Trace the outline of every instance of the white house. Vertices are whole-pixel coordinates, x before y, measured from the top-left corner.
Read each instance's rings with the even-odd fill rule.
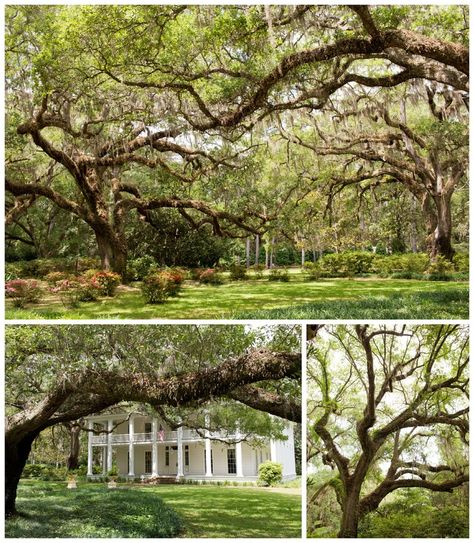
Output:
[[[212,434],[200,432],[204,437],[194,430],[183,427],[173,431],[160,419],[142,415],[131,415],[128,420],[124,414],[92,415],[86,419],[89,431],[88,446],[88,469],[87,474],[89,478],[100,477],[94,467],[98,465],[103,476],[115,463],[120,477],[137,478],[162,477],[183,480],[219,480],[252,481],[258,478],[258,466],[268,459],[282,464],[284,481],[296,477],[293,425],[288,423],[284,432],[287,437],[286,441],[267,440],[263,446],[253,447],[246,442],[226,443],[215,439],[224,438],[223,434]],[[233,436],[225,435],[226,440],[237,440],[241,437],[237,434]]]

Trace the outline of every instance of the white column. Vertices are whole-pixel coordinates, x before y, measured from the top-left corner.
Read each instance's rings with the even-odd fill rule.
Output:
[[[132,415],[129,419],[129,471],[128,476],[131,477],[135,477],[134,462],[134,448],[133,444],[134,440],[134,419]]]
[[[180,426],[177,431],[177,444],[178,448],[177,453],[177,459],[178,463],[177,470],[177,477],[183,477],[184,473],[183,466],[183,460],[182,439],[182,434],[183,430]]]
[[[206,474],[205,472],[206,477],[212,477],[213,474],[212,469],[212,464],[211,445],[211,441],[209,437],[209,433],[210,432],[206,431],[205,446],[206,468]]]
[[[87,427],[88,427],[88,453],[87,472],[87,476],[92,476],[93,474],[93,454],[92,441],[93,431],[92,433],[93,425],[93,421],[89,419]]]
[[[276,445],[276,441],[272,439],[270,441],[270,459],[272,462],[276,462],[277,460]]]
[[[238,429],[237,434],[237,439],[239,439],[239,441],[235,443],[236,463],[236,476],[239,477],[243,477],[243,470],[242,449],[242,441],[240,441],[241,437],[242,437],[240,432]]]
[[[158,421],[155,417],[152,420],[152,476],[158,476],[158,446],[157,439],[158,425]]]
[[[107,438],[107,471],[109,471],[112,467],[112,437],[113,421],[114,420],[110,419],[107,422],[107,431],[108,429]]]

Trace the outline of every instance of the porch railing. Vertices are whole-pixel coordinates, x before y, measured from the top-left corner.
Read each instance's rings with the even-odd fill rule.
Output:
[[[157,432],[157,439],[158,443],[163,442],[177,442],[177,431],[170,431],[164,432]],[[153,439],[152,433],[133,433],[133,442],[138,443],[151,443]],[[185,429],[182,433],[182,437],[183,441],[199,440],[203,438],[194,430],[190,429]],[[124,434],[111,434],[111,444],[129,443],[130,437],[128,433]],[[106,445],[108,436],[106,434],[92,435],[92,443],[97,445],[101,444]]]

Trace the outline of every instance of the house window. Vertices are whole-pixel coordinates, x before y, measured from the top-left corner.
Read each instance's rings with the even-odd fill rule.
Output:
[[[189,446],[187,445],[185,445],[185,450],[184,459],[185,463],[184,461],[186,467],[189,467]]]
[[[170,455],[169,446],[166,446],[165,453],[165,466],[169,466],[170,464]]]
[[[150,451],[145,451],[145,473],[149,474],[152,473],[152,452]]]
[[[228,471],[229,474],[235,474],[237,473],[236,468],[236,454],[235,449],[227,449],[227,453]]]
[[[151,437],[152,429],[152,423],[146,422],[145,422],[144,426],[144,430],[145,434],[149,434],[148,435],[147,437]]]
[[[207,470],[207,463],[206,456],[206,452],[204,449],[204,467],[205,473]],[[213,472],[214,469],[213,464],[213,452],[211,448],[211,471]]]

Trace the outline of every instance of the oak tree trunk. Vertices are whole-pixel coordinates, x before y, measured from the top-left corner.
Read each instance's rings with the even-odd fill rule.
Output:
[[[39,433],[32,433],[27,435],[17,442],[13,442],[7,438],[5,440],[5,516],[9,517],[16,514],[16,501],[18,484],[22,473],[31,450],[32,443]]]
[[[69,454],[67,460],[67,470],[73,470],[79,467],[80,440],[80,433],[81,429],[79,425],[75,424],[69,427],[68,431],[70,439]]]
[[[359,519],[359,493],[352,490],[346,497],[344,503],[343,512],[338,538],[356,538],[357,536]]]
[[[126,244],[120,240],[111,232],[104,228],[96,228],[95,233],[102,269],[109,270],[119,273],[124,281],[126,278],[127,250]]]
[[[454,250],[451,244],[452,225],[451,212],[451,196],[442,194],[435,199],[436,211],[436,227],[433,233],[431,252],[430,256],[432,259],[439,255],[440,255],[451,261],[454,255]]]

